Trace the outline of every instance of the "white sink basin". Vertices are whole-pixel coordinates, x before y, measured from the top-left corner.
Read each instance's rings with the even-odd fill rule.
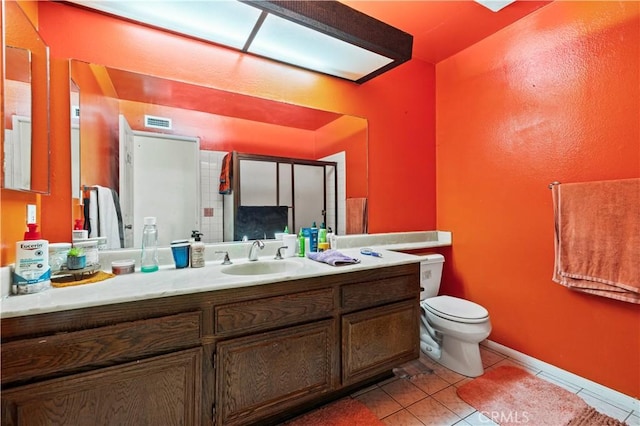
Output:
[[[302,264],[293,261],[279,260],[260,260],[251,262],[227,266],[221,269],[222,273],[233,275],[258,275],[282,273],[291,273],[302,267]]]

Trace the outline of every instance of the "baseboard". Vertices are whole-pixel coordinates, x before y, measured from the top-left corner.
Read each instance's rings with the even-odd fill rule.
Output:
[[[564,381],[571,383],[584,389],[613,404],[617,405],[621,408],[627,410],[632,410],[637,413],[640,408],[640,404],[639,400],[630,396],[597,383],[562,369],[490,340],[485,340],[480,344],[487,348],[500,353],[519,362],[543,371]]]

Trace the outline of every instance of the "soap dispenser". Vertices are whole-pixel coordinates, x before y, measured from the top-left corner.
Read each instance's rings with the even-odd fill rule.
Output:
[[[190,263],[192,268],[197,268],[205,266],[205,244],[201,241],[201,237],[203,234],[196,230],[193,230],[191,237],[194,240],[191,244],[190,257],[191,255]]]

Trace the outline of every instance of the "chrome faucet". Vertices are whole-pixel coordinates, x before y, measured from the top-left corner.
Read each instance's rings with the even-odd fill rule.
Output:
[[[264,249],[264,243],[260,240],[254,240],[249,251],[248,260],[251,261],[257,261],[258,259],[257,251],[256,250],[256,245],[260,250]]]

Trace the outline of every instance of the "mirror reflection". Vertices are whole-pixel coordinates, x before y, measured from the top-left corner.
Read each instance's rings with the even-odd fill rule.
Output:
[[[4,170],[4,180],[5,188],[23,190],[29,190],[31,186],[31,156],[32,146],[31,141],[32,137],[31,126],[31,54],[29,50],[15,47],[7,46],[5,52],[5,64],[6,68],[4,89],[5,103]]]
[[[254,97],[79,61],[71,60],[71,77],[79,89],[80,133],[80,160],[79,164],[82,198],[88,199],[96,188],[111,188],[118,196],[123,218],[123,247],[136,246],[136,230],[145,215],[159,215],[157,208],[154,212],[133,213],[128,219],[124,217],[130,206],[144,199],[144,192],[129,187],[128,183],[158,173],[166,179],[156,185],[153,195],[174,201],[173,206],[191,203],[191,213],[177,225],[157,223],[166,241],[190,237],[191,230],[198,229],[207,243],[228,241],[233,238],[225,235],[225,212],[234,202],[234,193],[222,195],[219,186],[224,155],[234,151],[248,155],[280,157],[305,161],[336,162],[337,202],[328,207],[336,213],[338,233],[346,233],[346,198],[367,196],[367,123],[366,119]],[[181,162],[175,152],[164,159],[159,158],[160,149],[153,149],[178,139],[189,153],[187,165],[180,165],[181,172],[175,173],[171,170]],[[186,176],[190,176],[188,182],[175,183],[169,176]],[[80,200],[76,200],[75,216],[86,208]],[[146,139],[153,139],[151,151],[142,149]],[[296,223],[296,227],[312,225]]]
[[[5,61],[4,86],[4,113],[5,133],[3,137],[3,188],[38,193],[49,193],[48,91],[49,87],[48,60],[48,48],[18,4],[13,1],[5,1],[4,6],[4,18],[3,27],[6,44],[4,54]]]

